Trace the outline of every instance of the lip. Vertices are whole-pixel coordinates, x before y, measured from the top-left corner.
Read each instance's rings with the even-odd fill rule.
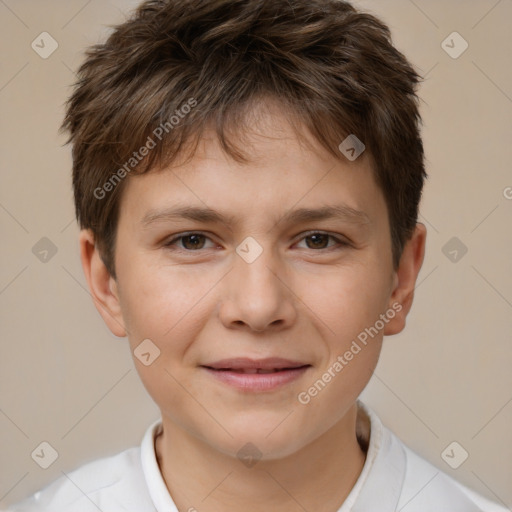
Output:
[[[276,369],[281,369],[296,368],[307,365],[307,363],[299,361],[280,358],[276,357],[272,357],[260,359],[255,359],[243,357],[239,357],[237,358],[232,358],[219,360],[214,362],[202,365],[216,370],[241,369],[248,369],[246,370],[259,369],[267,370]]]
[[[233,358],[229,359],[225,359],[203,365],[200,366],[217,380],[237,389],[242,391],[255,392],[273,391],[297,379],[304,374],[311,365],[304,362],[280,358],[251,359],[249,358]]]

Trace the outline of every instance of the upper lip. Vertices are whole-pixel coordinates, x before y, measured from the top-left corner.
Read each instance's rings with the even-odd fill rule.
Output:
[[[218,370],[223,369],[240,369],[238,370],[247,369],[258,369],[267,370],[274,369],[297,368],[305,366],[309,366],[309,364],[299,361],[274,357],[270,358],[258,359],[245,358],[236,358],[224,359],[202,365],[202,366]]]

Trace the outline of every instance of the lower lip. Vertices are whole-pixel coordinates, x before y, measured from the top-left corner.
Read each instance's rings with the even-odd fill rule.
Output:
[[[203,367],[211,375],[218,380],[237,389],[244,391],[253,392],[273,391],[299,378],[308,370],[309,366],[304,366],[296,369],[288,369],[272,373],[251,374],[247,373],[242,373],[226,370],[214,370],[209,368]]]

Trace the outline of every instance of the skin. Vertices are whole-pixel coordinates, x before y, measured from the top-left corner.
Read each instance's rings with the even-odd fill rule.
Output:
[[[384,197],[374,180],[369,159],[364,152],[355,162],[334,158],[309,137],[310,145],[301,144],[278,107],[267,104],[255,109],[245,149],[252,160],[247,164],[236,163],[223,152],[214,136],[205,136],[193,158],[187,163],[177,161],[172,167],[129,178],[122,198],[115,257],[116,281],[107,272],[88,229],[80,234],[82,264],[96,306],[111,331],[119,337],[128,336],[132,351],[147,337],[161,350],[160,356],[148,367],[133,358],[144,385],[162,412],[163,432],[155,442],[161,471],[178,510],[223,511],[337,511],[347,496],[364,466],[365,453],[355,437],[358,426],[356,399],[367,384],[378,362],[383,336],[402,332],[412,303],[415,283],[424,258],[426,227],[419,223],[403,252],[398,270],[393,270],[389,222]],[[218,381],[199,365],[230,357],[264,358],[273,356],[296,360],[312,365],[300,378],[272,392],[242,392]],[[309,389],[363,331],[395,304],[402,306],[371,341],[306,405],[299,403],[298,394]],[[276,222],[288,210],[342,204],[366,213],[369,222],[359,223],[337,218],[292,223]],[[235,223],[217,223],[161,218],[145,226],[144,217],[178,204],[210,208],[235,217]],[[247,236],[253,237],[264,251],[250,264],[234,251]],[[237,452],[250,441],[263,455],[253,467],[246,467],[237,457]],[[206,236],[192,240],[185,238],[165,246],[175,236],[192,231]],[[310,238],[317,231],[334,237]]]

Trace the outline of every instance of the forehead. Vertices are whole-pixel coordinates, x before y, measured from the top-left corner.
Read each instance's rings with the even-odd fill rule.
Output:
[[[361,223],[374,222],[387,215],[384,198],[374,179],[371,160],[365,152],[354,161],[350,161],[340,154],[340,158],[335,158],[303,127],[293,128],[289,117],[273,103],[258,106],[250,112],[240,133],[239,142],[248,162],[236,162],[223,150],[214,129],[206,129],[190,159],[177,159],[169,166],[129,177],[122,197],[123,211],[142,224],[151,223],[166,210],[169,220],[178,209],[181,215],[191,219],[235,223],[245,215],[252,223],[258,218],[268,217],[273,222],[285,216],[290,220],[314,219],[312,209],[325,208],[331,207],[330,213],[346,220]]]

